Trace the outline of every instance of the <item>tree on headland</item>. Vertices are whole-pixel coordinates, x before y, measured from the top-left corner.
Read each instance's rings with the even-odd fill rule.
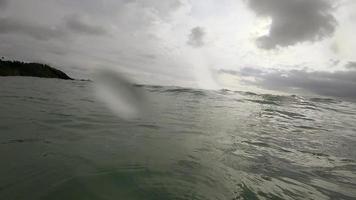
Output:
[[[3,55],[0,61],[0,76],[29,76],[36,77],[51,78],[55,78],[71,80],[73,79],[63,72],[50,66],[45,64],[35,63],[27,63],[19,61],[5,61]]]

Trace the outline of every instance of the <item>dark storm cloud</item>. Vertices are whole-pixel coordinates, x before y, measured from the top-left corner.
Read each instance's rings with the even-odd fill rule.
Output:
[[[192,28],[190,33],[188,37],[189,37],[188,40],[187,44],[194,47],[200,47],[204,45],[204,40],[205,32],[203,28],[201,27],[196,27]]]
[[[332,9],[331,1],[327,0],[247,0],[249,6],[258,16],[271,17],[272,23],[268,34],[257,39],[257,44],[260,48],[271,49],[278,47],[278,46],[283,47],[292,45],[306,41],[316,41],[332,35],[335,31],[336,21],[334,17],[331,13]]]
[[[72,31],[83,34],[96,35],[104,35],[108,33],[104,27],[97,25],[93,25],[85,22],[77,15],[73,15],[69,17],[68,17],[66,21],[66,25],[69,30]]]
[[[31,24],[26,22],[13,19],[5,18],[0,18],[0,34],[13,34],[13,33],[22,35],[26,35],[34,38],[40,40],[49,40],[47,39],[62,37],[64,34],[63,30],[57,27],[50,27],[44,26],[37,24]]]
[[[352,70],[356,70],[356,62],[348,62],[345,66],[346,68]]]
[[[253,68],[244,68],[239,71],[234,71],[220,70],[220,73],[225,73],[233,75],[238,75],[242,77],[253,77],[257,80],[255,82],[248,79],[245,80],[246,83],[253,84],[263,88],[276,90],[287,91],[295,91],[295,89],[300,89],[316,93],[316,94],[339,97],[351,98],[356,99],[356,71],[347,71],[325,72],[310,72],[303,70],[293,70],[289,71],[281,70],[263,71],[259,69]]]

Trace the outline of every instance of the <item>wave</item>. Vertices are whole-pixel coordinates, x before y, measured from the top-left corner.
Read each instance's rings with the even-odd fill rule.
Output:
[[[166,86],[148,85],[134,85],[137,87],[141,87],[145,88],[151,92],[167,93],[172,94],[178,95],[181,94],[192,94],[200,96],[206,96],[207,90],[197,89],[191,88],[187,88],[170,86]]]
[[[131,99],[140,98],[142,91],[141,101],[150,112],[129,120],[118,118],[90,92],[91,82],[55,82],[55,80],[33,80],[13,79],[9,82],[4,81],[0,88],[0,146],[4,151],[3,162],[12,164],[1,166],[4,177],[0,183],[0,199],[38,199],[37,194],[49,199],[55,198],[60,199],[86,198],[91,199],[105,198],[120,199],[282,199],[352,199],[356,198],[354,173],[356,169],[354,145],[355,137],[356,106],[352,103],[323,97],[308,97],[300,95],[278,95],[228,90],[205,90],[167,86],[139,85],[127,85],[130,90],[125,93],[118,91],[118,97],[126,98],[131,104]],[[124,83],[112,81],[107,84],[114,92]]]

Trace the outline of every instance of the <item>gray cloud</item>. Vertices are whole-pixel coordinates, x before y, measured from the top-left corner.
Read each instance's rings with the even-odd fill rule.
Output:
[[[0,0],[0,9],[4,8],[6,6],[7,2],[7,0]]]
[[[149,16],[144,16],[146,11],[152,12],[156,15],[163,19],[169,19],[171,12],[180,8],[183,4],[181,0],[167,0],[163,1],[151,0],[107,0],[103,1],[93,0],[54,0],[60,4],[71,10],[76,11],[75,13],[83,13],[91,15],[94,15],[99,18],[103,18],[110,21],[115,19],[117,17],[124,20],[147,21]],[[130,19],[126,16],[123,15],[134,15],[134,19]],[[131,8],[135,8],[135,10],[131,10]]]
[[[190,33],[188,37],[189,37],[188,40],[187,44],[194,47],[200,47],[204,45],[204,40],[205,32],[203,28],[201,27],[196,27],[192,28]]]
[[[272,23],[268,34],[257,39],[257,44],[260,48],[271,49],[278,47],[278,46],[283,47],[292,45],[306,41],[316,41],[333,34],[337,23],[331,12],[332,8],[331,2],[328,0],[247,0],[250,8],[258,15],[271,17]]]
[[[220,73],[225,73],[233,75],[238,75],[242,77],[254,77],[257,81],[250,81],[250,79],[246,79],[245,82],[249,84],[253,84],[260,87],[268,89],[284,91],[291,92],[298,90],[307,91],[322,95],[341,97],[356,99],[356,71],[347,71],[325,72],[310,72],[303,70],[292,70],[288,71],[284,70],[276,70],[266,71],[254,68],[244,68],[239,71],[220,70]]]
[[[348,62],[345,66],[346,68],[352,70],[356,70],[356,62]]]
[[[30,36],[36,39],[43,40],[47,40],[52,38],[56,38],[64,36],[64,31],[61,29],[57,27],[50,27],[44,26],[37,24],[31,24],[24,21],[15,20],[15,19],[4,18],[0,18],[0,34],[13,34],[11,33],[26,35]]]
[[[93,25],[86,22],[81,19],[80,16],[76,15],[71,15],[73,16],[68,17],[66,21],[66,25],[69,30],[72,31],[83,34],[96,35],[103,35],[108,34],[107,30],[103,27],[98,25]]]
[[[193,81],[192,76],[188,77],[192,72],[190,67],[185,67],[189,59],[177,59],[177,55],[181,55],[181,42],[194,47],[201,47],[206,45],[208,31],[199,26],[189,30],[186,35],[180,36],[180,31],[196,21],[200,15],[194,16],[190,12],[194,12],[190,1],[172,0],[159,1],[155,0],[140,1],[136,0],[107,0],[103,1],[91,0],[50,0],[46,1],[38,0],[0,0],[0,9],[7,2],[5,9],[0,10],[0,53],[8,58],[31,61],[41,61],[67,67],[70,71],[72,66],[81,67],[82,72],[85,76],[87,71],[103,66],[123,69],[135,75],[148,77],[151,73],[153,77],[160,76],[165,83],[172,81]],[[271,17],[273,21],[270,35],[266,36],[273,45],[269,46],[284,46],[313,38],[324,37],[333,31],[334,19],[330,14],[332,9],[329,3],[319,3],[327,1],[317,0],[261,0],[258,5],[256,0],[246,0],[258,15]],[[258,69],[253,72],[246,70],[241,73],[250,74],[259,74]],[[190,20],[182,26],[180,20]],[[175,36],[170,34],[176,27],[177,31]],[[148,78],[149,82],[157,79]],[[314,23],[316,28],[310,26]],[[303,4],[306,11],[302,10]],[[299,32],[295,33],[296,28]]]
[[[0,0],[0,8],[6,5],[7,4],[7,0]]]
[[[28,22],[24,20],[20,20],[13,18],[0,18],[0,34],[16,34],[29,36],[36,39],[41,40],[47,40],[57,38],[65,38],[72,33],[79,33],[82,35],[104,35],[109,33],[103,26],[89,24],[84,21],[77,15],[73,15],[65,18],[65,25],[61,24],[54,26],[44,25],[33,22]]]
[[[117,68],[136,77],[145,77],[145,82],[168,83],[173,80],[184,83],[193,79],[186,71],[191,70],[181,67],[186,64],[183,59],[172,62],[177,51],[173,52],[168,54],[166,53],[170,47],[170,41],[164,41],[157,34],[162,24],[168,24],[175,16],[176,11],[188,9],[187,4],[180,0],[168,0],[164,1],[149,0],[145,1],[129,0],[107,0],[103,1],[91,0],[50,0],[46,1],[38,0],[7,0],[7,7],[0,11],[0,55],[10,59],[48,63],[54,66],[63,66],[71,76],[87,78],[93,69],[105,67],[110,68]]]
[[[143,53],[145,54],[140,54],[139,56],[149,60],[153,60],[157,59],[157,56],[153,54],[147,53]]]
[[[331,59],[329,60],[331,67],[333,67],[339,65],[341,61],[339,60],[335,60]]]

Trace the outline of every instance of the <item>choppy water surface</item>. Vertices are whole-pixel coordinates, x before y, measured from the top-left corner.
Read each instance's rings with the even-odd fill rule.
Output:
[[[0,78],[0,199],[8,200],[17,199],[83,199],[87,200],[128,199],[260,199],[356,199],[356,107],[354,103],[328,98],[263,95],[245,92],[196,90],[170,87],[146,86],[136,86],[146,92],[152,112],[144,118],[127,121],[117,118],[100,102],[94,97],[90,82],[66,81],[50,79],[24,78]]]

